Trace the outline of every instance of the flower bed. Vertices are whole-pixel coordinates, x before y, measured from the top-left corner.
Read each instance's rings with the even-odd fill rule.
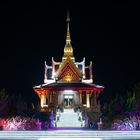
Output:
[[[5,119],[6,118],[0,118],[0,128],[3,130],[41,130],[42,124],[39,120],[40,119],[36,119],[27,117],[16,116],[16,117],[9,118]]]
[[[139,130],[140,128],[140,117],[138,116],[131,116],[127,117],[123,119],[117,119],[113,121],[111,128],[113,130],[120,130],[121,131],[122,130],[127,131],[131,130],[129,131],[134,130]]]

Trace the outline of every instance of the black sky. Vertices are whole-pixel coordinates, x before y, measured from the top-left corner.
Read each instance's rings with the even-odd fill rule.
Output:
[[[139,8],[137,3],[128,3],[128,1],[106,1],[96,0],[91,3],[78,1],[74,2],[42,1],[34,2],[36,1],[1,1],[0,4],[0,88],[5,88],[15,92],[15,93],[20,92],[26,96],[29,95],[31,99],[34,94],[32,87],[43,83],[44,65],[44,61],[46,60],[48,64],[51,64],[51,57],[60,62],[63,55],[63,49],[65,44],[66,24],[66,13],[69,8],[71,18],[70,27],[73,49],[77,61],[81,61],[83,57],[86,57],[86,64],[89,64],[89,60],[93,61],[93,66],[94,82],[105,86],[104,97],[112,96],[117,93],[121,94],[125,94],[127,90],[131,90],[136,83],[140,82],[140,62],[139,29]]]

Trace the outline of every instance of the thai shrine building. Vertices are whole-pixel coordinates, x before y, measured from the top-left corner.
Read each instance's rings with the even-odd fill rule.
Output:
[[[93,78],[92,67],[92,61],[87,67],[85,64],[85,59],[84,57],[82,62],[76,62],[74,57],[73,48],[71,44],[70,32],[69,25],[70,19],[68,14],[67,19],[67,24],[66,43],[64,49],[64,53],[61,62],[57,62],[52,58],[52,66],[48,66],[45,61],[44,82],[44,84],[33,87],[33,88],[38,95],[40,99],[40,109],[42,110],[46,110],[53,106],[54,107],[58,107],[58,106],[66,108],[82,107],[88,109],[97,109],[98,105],[97,100],[99,96],[99,94],[103,91],[104,87],[99,85],[94,84]]]

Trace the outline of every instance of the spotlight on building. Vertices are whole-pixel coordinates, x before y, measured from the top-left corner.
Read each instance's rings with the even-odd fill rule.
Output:
[[[71,90],[64,90],[65,93],[70,93],[74,91]]]

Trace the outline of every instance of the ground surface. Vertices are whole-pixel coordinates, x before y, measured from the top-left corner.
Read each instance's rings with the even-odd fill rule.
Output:
[[[65,129],[67,130],[61,129],[54,129],[46,131],[0,131],[0,140],[57,140],[76,140],[74,139],[81,140],[139,140],[140,138],[140,132],[138,131],[100,131],[82,130],[74,129],[70,128],[72,129]]]

